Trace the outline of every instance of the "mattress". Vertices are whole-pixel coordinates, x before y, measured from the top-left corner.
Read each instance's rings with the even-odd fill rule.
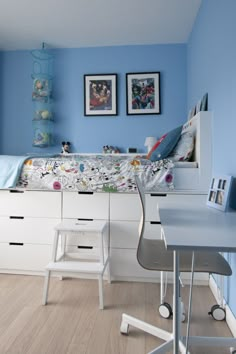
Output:
[[[173,162],[167,159],[154,162],[148,160],[141,157],[134,157],[118,155],[69,155],[71,154],[51,157],[36,157],[30,158],[25,161],[18,181],[16,187],[21,188],[37,190],[57,190],[88,191],[97,192],[101,191],[110,192],[131,192],[136,191],[136,185],[133,176],[138,175],[146,191],[151,191],[170,190],[174,189],[173,176]]]

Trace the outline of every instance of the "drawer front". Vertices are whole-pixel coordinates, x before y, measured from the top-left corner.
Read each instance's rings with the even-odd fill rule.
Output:
[[[203,194],[202,195],[192,194],[168,194],[166,198],[158,199],[158,202],[159,208],[169,208],[173,209],[182,207],[185,210],[189,208],[191,205],[191,210],[196,204],[196,208],[200,207],[199,206],[199,203],[206,204],[207,198],[207,196]]]
[[[138,194],[119,193],[121,194],[110,194],[110,220],[123,220],[136,221],[140,219],[141,215],[141,206],[139,196]],[[165,197],[161,197],[156,194],[145,194],[146,204],[146,221],[158,221],[161,219],[159,218],[158,201],[160,199],[165,199]]]
[[[117,221],[111,221],[110,226],[110,232],[111,248],[137,249],[139,238],[138,227],[139,229],[139,222],[135,221],[123,221],[125,222]],[[154,224],[150,222],[145,222],[145,232],[144,234],[145,238],[153,239],[157,239],[161,238],[161,224]]]
[[[110,267],[111,273],[113,278],[125,278],[135,280],[135,278],[153,279],[155,281],[159,281],[160,277],[160,272],[156,271],[151,271],[143,269],[139,264],[136,258],[136,250],[118,249],[111,249]]]
[[[82,259],[87,261],[92,260],[96,260],[96,261],[100,260],[100,249],[92,245],[89,245],[87,244],[83,246],[81,244],[80,246],[70,245],[66,246],[66,250],[67,256],[74,258],[72,259],[76,259],[80,260]],[[105,252],[103,257],[107,257],[107,252]]]
[[[96,219],[107,220],[109,216],[109,193],[96,193],[88,194],[73,192],[63,192],[63,218],[71,218],[92,219]]]
[[[60,218],[61,216],[61,192],[28,191],[21,192],[1,190],[0,193],[0,201],[1,199],[0,208],[0,216],[23,216],[40,217],[44,217],[51,218],[49,217]]]
[[[129,249],[111,249],[110,268],[112,277],[117,279],[121,278],[134,281],[139,279],[143,281],[147,281],[160,282],[160,272],[158,271],[147,270],[142,268],[138,263],[136,256],[136,251]],[[209,276],[207,273],[195,273],[194,277],[195,281],[195,284],[203,285],[207,285]],[[191,280],[191,273],[181,273],[181,279],[184,284],[189,284]],[[168,271],[168,284],[173,283],[173,273]]]
[[[10,270],[33,271],[45,271],[45,267],[51,259],[52,255],[52,245],[34,245],[24,244],[23,246],[15,245],[10,245],[7,243],[0,243],[0,268],[4,270]]]
[[[31,218],[23,217],[25,218],[13,217],[12,218],[6,217],[0,217],[0,242],[14,243],[18,242],[22,243],[35,244],[52,244],[54,235],[54,228],[60,221],[60,219],[55,219],[51,218],[49,219]]]

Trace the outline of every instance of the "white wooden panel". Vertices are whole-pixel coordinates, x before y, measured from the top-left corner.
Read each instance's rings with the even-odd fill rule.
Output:
[[[82,232],[78,232],[80,233],[76,233],[71,234],[69,232],[66,236],[66,245],[83,246],[88,246],[99,247],[100,243],[100,234],[96,233]]]
[[[63,192],[63,218],[74,218],[97,219],[103,219],[107,220],[109,217],[109,193],[102,193],[84,194],[80,194],[76,192]]]
[[[113,278],[118,277],[131,278],[135,279],[140,277],[147,278],[154,278],[158,281],[160,277],[160,272],[146,270],[141,267],[138,263],[137,259],[136,258],[136,250],[128,249],[112,249],[111,252],[110,264],[111,274]]]
[[[51,259],[52,255],[52,245],[35,245],[25,244],[22,246],[11,246],[7,243],[0,243],[0,268],[4,270],[10,270],[35,271],[44,271],[46,266]]]
[[[152,239],[161,239],[161,224],[154,224],[150,222],[146,222],[145,225],[145,229],[144,234],[145,238]]]
[[[61,218],[61,193],[59,192],[33,191],[15,192],[4,190],[0,190],[0,201],[1,199],[0,208],[0,216],[23,216],[55,218]]]
[[[98,261],[100,258],[100,249],[97,247],[92,246],[88,243],[83,246],[90,246],[93,248],[78,248],[78,246],[72,245],[67,246],[66,249],[67,259],[70,260],[70,258],[76,260],[80,260],[82,259],[88,261],[92,260],[93,261]]]
[[[136,251],[129,249],[112,249],[111,252],[110,266],[112,278],[132,280],[135,280],[160,282],[160,272],[156,271],[146,270],[141,267],[138,263],[136,256]],[[205,273],[194,273],[194,282],[196,286],[198,284],[203,285],[208,285],[209,274]],[[191,273],[181,273],[181,279],[184,284],[189,284],[191,279]],[[168,276],[168,284],[173,283],[173,273],[169,271]],[[159,299],[159,294],[157,294],[157,299]]]
[[[30,218],[26,217],[23,219],[11,219],[8,217],[0,217],[0,242],[20,242],[32,244],[52,244],[54,235],[54,228],[60,221],[60,219],[49,218],[40,219],[42,218]]]
[[[125,193],[113,194],[111,192],[110,199],[110,220],[125,220],[136,221],[140,219],[141,215],[141,210],[140,201],[137,193],[131,194],[127,193],[126,195]]]
[[[139,237],[138,233],[139,221],[111,221],[110,226],[110,237],[111,243],[110,241],[111,248],[137,249]],[[145,237],[151,239],[157,239],[161,237],[161,226],[157,224],[152,224],[149,222],[145,222]]]
[[[141,215],[141,208],[140,201],[139,197],[137,193],[130,194],[126,193],[112,194],[111,192],[110,199],[110,220],[125,220],[136,221],[140,219]],[[159,197],[157,192],[152,194],[145,194],[146,202],[146,221],[155,221],[153,220],[160,221],[159,214],[157,205],[159,200],[166,197]]]
[[[186,208],[186,212],[191,205],[191,209],[195,207],[196,205],[196,209],[199,205],[199,203],[206,203],[207,197],[206,195],[202,194],[203,195],[189,194],[168,194],[166,198],[161,199],[160,198],[158,202],[159,204],[159,208],[168,208],[171,210],[177,208],[180,204],[183,209]]]
[[[110,244],[111,248],[122,248],[129,249],[127,248],[135,249],[137,248],[139,236],[138,235],[138,230],[139,222],[137,221],[111,221],[110,224]]]
[[[175,190],[189,190],[191,193],[191,190],[195,189],[196,190],[200,189],[200,175],[199,168],[179,168],[175,167],[173,171],[174,171],[174,186]]]

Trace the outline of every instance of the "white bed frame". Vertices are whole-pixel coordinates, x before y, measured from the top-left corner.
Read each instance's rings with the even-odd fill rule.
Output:
[[[185,132],[189,131],[194,132],[195,138],[195,148],[193,156],[193,161],[197,161],[197,167],[187,168],[189,167],[178,167],[174,168],[174,180],[175,190],[195,190],[201,192],[207,192],[209,188],[212,175],[212,132],[211,127],[212,113],[207,111],[208,112],[200,112],[196,115],[184,125]]]

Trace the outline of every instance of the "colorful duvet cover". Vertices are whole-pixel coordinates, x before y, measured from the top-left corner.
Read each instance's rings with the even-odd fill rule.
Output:
[[[49,157],[39,157],[31,158],[25,161],[16,187],[21,188],[41,190],[66,190],[95,192],[99,191],[112,192],[131,192],[136,190],[134,179],[135,173],[139,176],[146,191],[151,191],[168,190],[173,189],[173,163],[169,160],[164,160],[153,162],[143,158],[118,155],[72,155],[68,155]]]

